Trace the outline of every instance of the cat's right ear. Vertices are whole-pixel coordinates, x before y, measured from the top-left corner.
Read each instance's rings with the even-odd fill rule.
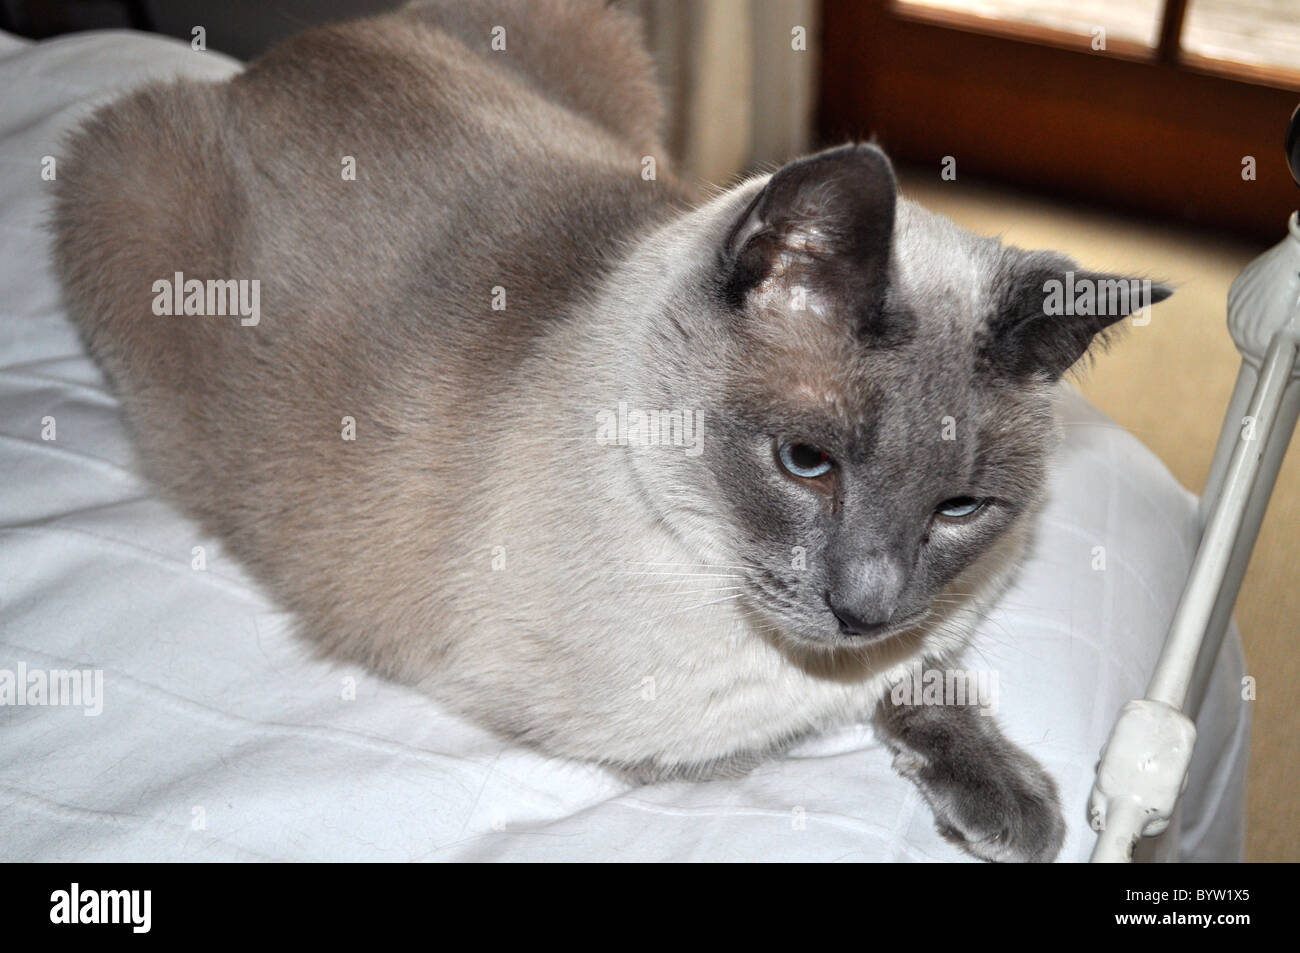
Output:
[[[1161,283],[1124,275],[1094,272],[1079,268],[1071,259],[1053,252],[1029,252],[1007,249],[1011,264],[1006,268],[999,302],[990,320],[981,352],[995,370],[1015,379],[1037,374],[1058,380],[1099,341],[1105,341],[1109,332],[1120,320],[1168,298],[1174,291]]]
[[[773,175],[728,231],[720,256],[723,296],[730,307],[741,310],[755,293],[778,297],[801,292],[833,302],[837,311],[850,315],[863,335],[872,332],[888,287],[897,193],[897,184],[888,158],[873,145],[857,144],[833,149],[789,163]]]

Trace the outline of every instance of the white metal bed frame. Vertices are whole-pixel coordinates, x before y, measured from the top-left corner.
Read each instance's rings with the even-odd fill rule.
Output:
[[[1300,213],[1291,213],[1287,238],[1250,263],[1235,280],[1228,295],[1228,329],[1243,358],[1200,505],[1202,536],[1167,637],[1144,698],[1125,704],[1102,753],[1090,802],[1091,824],[1098,834],[1092,862],[1129,862],[1140,837],[1159,835],[1169,827],[1185,785],[1196,736],[1194,726],[1275,481],[1300,414]],[[1288,159],[1295,182],[1300,185],[1300,106],[1293,115],[1287,137]]]

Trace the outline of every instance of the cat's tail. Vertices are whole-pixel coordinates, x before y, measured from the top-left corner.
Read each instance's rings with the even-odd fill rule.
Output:
[[[231,125],[224,116],[220,86],[191,82],[148,86],[98,111],[68,142],[59,165],[52,216],[54,268],[62,282],[68,313],[119,395],[145,472],[177,501],[210,526],[231,503],[208,488],[214,473],[232,473],[241,446],[205,438],[225,418],[237,418],[224,382],[232,340],[244,341],[239,315],[223,309],[218,316],[196,316],[177,306],[177,288],[192,278],[206,284],[231,276],[248,217],[232,167],[238,144],[223,141]]]
[[[171,318],[174,295],[161,295],[162,282],[171,287],[181,263],[190,276],[204,279],[229,273],[239,197],[227,150],[222,145],[221,101],[215,85],[184,83],[149,85],[101,109],[70,137],[60,162],[52,210],[53,261],[70,314],[91,349],[119,385],[154,378],[166,371],[182,371],[187,356],[200,352],[212,325]]]

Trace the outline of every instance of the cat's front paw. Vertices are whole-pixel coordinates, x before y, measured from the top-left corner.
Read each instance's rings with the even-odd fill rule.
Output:
[[[932,808],[938,830],[947,839],[980,859],[997,862],[1051,862],[1059,852],[1066,831],[1055,783],[1038,763],[1023,755],[995,759],[991,764],[968,761],[957,763],[932,762],[911,752],[900,752],[894,760],[895,769],[915,783]]]

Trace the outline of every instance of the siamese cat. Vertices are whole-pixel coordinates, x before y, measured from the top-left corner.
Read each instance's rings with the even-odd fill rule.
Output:
[[[951,668],[985,609],[1005,590],[1029,536],[1057,435],[1053,403],[1061,376],[1124,315],[1169,293],[1121,296],[1130,279],[1083,272],[1061,254],[1022,251],[969,233],[900,197],[889,160],[875,145],[851,144],[810,156],[703,200],[665,171],[659,95],[634,16],[592,0],[445,0],[304,34],[275,48],[228,82],[152,84],[99,111],[69,143],[57,183],[54,254],[72,315],[118,392],[146,474],[249,568],[321,652],[362,663],[523,744],[652,778],[735,771],[829,725],[868,717],[933,808],[940,831],[981,859],[1048,861],[1065,832],[1054,781],[972,705],[895,704],[889,688],[914,663]],[[1092,306],[1052,313],[1046,289],[1063,281],[1100,287]],[[230,303],[244,281],[257,290],[257,320]]]

